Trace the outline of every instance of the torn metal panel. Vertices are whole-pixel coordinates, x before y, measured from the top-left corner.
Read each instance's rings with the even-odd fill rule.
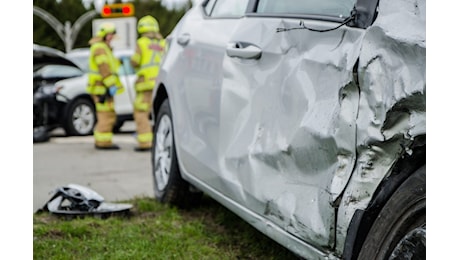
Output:
[[[108,216],[114,214],[123,214],[128,213],[132,206],[131,204],[117,203],[112,203],[104,202],[104,198],[96,192],[90,188],[75,184],[69,184],[69,185],[57,188],[48,202],[43,207],[40,211],[44,211],[61,216],[83,216],[87,215],[100,216]]]
[[[364,36],[358,71],[359,72],[360,96],[359,112],[357,120],[357,139],[358,161],[340,204],[337,226],[337,248],[342,250],[348,226],[356,209],[365,209],[370,201],[376,188],[384,177],[391,173],[392,168],[398,159],[406,153],[412,152],[408,148],[412,141],[417,136],[426,134],[426,60],[425,25],[426,5],[424,0],[394,0],[390,1],[380,1],[379,16],[373,25],[368,28]]]

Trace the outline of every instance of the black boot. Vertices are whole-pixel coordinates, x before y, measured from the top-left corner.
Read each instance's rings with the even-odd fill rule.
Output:
[[[114,144],[110,145],[112,146],[99,146],[95,145],[95,148],[99,150],[118,150],[121,148],[118,145]]]
[[[151,150],[151,148],[144,148],[140,147],[136,147],[135,146],[134,151],[139,152],[146,152]]]

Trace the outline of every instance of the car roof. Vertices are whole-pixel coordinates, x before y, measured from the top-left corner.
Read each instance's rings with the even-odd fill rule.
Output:
[[[33,62],[34,70],[36,69],[50,64],[65,65],[71,66],[79,68],[75,63],[65,57],[65,55],[63,52],[53,48],[36,44],[33,44]]]

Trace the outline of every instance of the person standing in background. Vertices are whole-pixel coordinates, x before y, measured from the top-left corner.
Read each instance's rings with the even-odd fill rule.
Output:
[[[134,103],[134,118],[136,125],[137,139],[138,145],[134,151],[150,151],[153,139],[153,135],[150,123],[149,114],[152,104],[152,94],[159,71],[161,62],[166,49],[166,42],[160,33],[158,21],[153,17],[148,15],[141,18],[138,23],[137,29],[140,36],[137,41],[136,50],[131,59],[131,65],[136,69],[137,79],[135,85],[136,97]]]
[[[112,143],[113,133],[113,127],[116,121],[116,115],[114,107],[114,95],[124,92],[124,90],[117,73],[121,62],[113,55],[112,48],[110,44],[116,33],[116,28],[113,23],[107,22],[101,24],[96,35],[89,41],[90,47],[88,80],[87,91],[92,97],[96,107],[97,122],[94,130],[95,148],[102,150],[118,150],[119,146]]]

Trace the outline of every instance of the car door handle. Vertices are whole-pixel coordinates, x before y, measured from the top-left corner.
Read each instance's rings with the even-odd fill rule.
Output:
[[[262,50],[258,47],[252,44],[243,42],[236,42],[232,43],[229,43],[227,46],[226,52],[229,57],[234,57],[246,59],[258,59],[260,58],[262,54]]]
[[[178,44],[183,45],[181,46],[185,46],[189,43],[190,39],[190,34],[186,33],[185,33],[181,35],[180,35],[177,40]]]

